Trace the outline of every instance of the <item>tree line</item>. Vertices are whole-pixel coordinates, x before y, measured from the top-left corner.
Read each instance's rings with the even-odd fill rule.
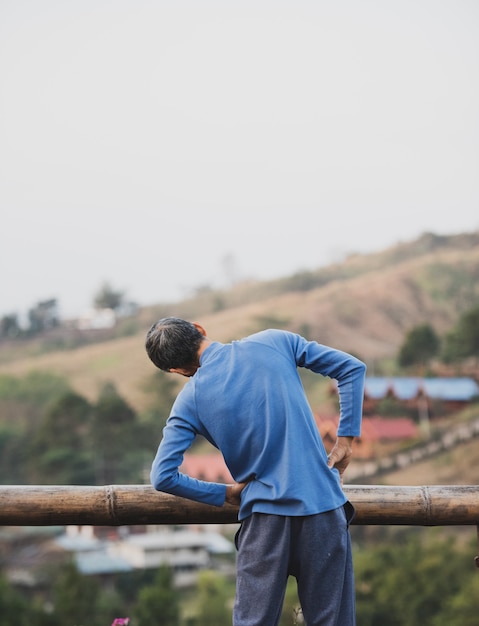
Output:
[[[470,357],[479,358],[479,305],[465,311],[459,318],[454,327],[441,337],[429,323],[420,324],[409,330],[406,334],[397,356],[398,365],[402,367],[418,366],[425,367],[434,357],[447,364],[459,361]]]
[[[60,376],[43,372],[32,372],[23,378],[0,375],[0,468],[2,484],[90,484],[95,485],[145,482],[145,473],[149,468],[165,422],[176,393],[175,382],[155,371],[144,385],[149,391],[150,405],[142,414],[137,413],[111,383],[104,384],[93,402],[72,389],[67,380]]]
[[[30,338],[36,336],[54,328],[61,326],[61,319],[59,311],[59,303],[57,298],[50,298],[37,302],[28,309],[25,322],[21,322],[19,312],[14,312],[3,315],[0,319],[0,339],[21,339]],[[115,311],[119,310],[125,303],[125,293],[112,287],[109,283],[104,282],[93,297],[93,307],[96,309],[111,309]]]

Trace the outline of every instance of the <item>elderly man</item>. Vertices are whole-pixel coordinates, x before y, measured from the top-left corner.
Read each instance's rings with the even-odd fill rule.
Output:
[[[157,490],[217,506],[227,503],[238,505],[240,526],[236,539],[238,552],[236,594],[233,616],[233,626],[276,626],[280,619],[288,575],[295,576],[304,618],[308,626],[355,626],[355,591],[349,531],[353,510],[342,489],[342,476],[351,459],[353,438],[360,434],[364,388],[365,364],[353,356],[290,332],[270,329],[227,344],[211,340],[199,324],[170,317],[159,320],[147,333],[146,350],[153,363],[163,371],[180,374],[190,379],[180,392],[171,410],[151,471],[151,482]],[[336,442],[328,458],[298,373],[298,366],[337,380],[340,400],[340,418]],[[199,433],[221,451],[235,484],[229,485],[202,481],[178,472],[185,453]]]

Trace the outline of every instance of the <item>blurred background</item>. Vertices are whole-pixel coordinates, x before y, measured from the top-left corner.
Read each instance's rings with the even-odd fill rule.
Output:
[[[160,316],[177,315],[202,322],[211,338],[226,342],[268,327],[284,328],[355,354],[368,364],[363,429],[345,482],[376,485],[479,485],[479,115],[479,5],[471,0],[329,2],[293,1],[1,0],[0,15],[0,482],[4,485],[91,485],[148,483],[149,468],[172,403],[183,382],[155,371],[142,348],[146,331]],[[235,580],[234,525],[222,527],[0,527],[0,610],[2,625],[101,626],[129,614],[132,626],[198,626],[230,624]],[[471,528],[353,527],[359,626],[471,626],[477,624],[479,589],[473,561],[478,549]],[[334,381],[300,373],[326,448],[334,442],[339,410]],[[183,470],[203,479],[225,482],[231,479],[221,457],[200,439],[185,457]],[[302,624],[298,600],[291,580],[280,625]]]

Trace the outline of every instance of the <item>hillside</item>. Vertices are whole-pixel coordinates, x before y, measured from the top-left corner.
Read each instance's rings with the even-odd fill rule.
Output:
[[[379,481],[374,480],[375,485],[379,483],[389,485],[410,485],[414,486],[427,485],[451,485],[464,484],[475,485],[479,484],[479,448],[477,439],[466,443],[463,443],[450,451],[439,454],[435,457],[412,465],[407,468],[385,474]]]
[[[354,353],[366,361],[371,371],[394,358],[408,329],[420,323],[430,322],[441,335],[453,326],[461,312],[479,303],[479,232],[447,237],[426,234],[414,242],[403,243],[373,255],[353,255],[340,264],[301,273],[277,281],[244,283],[222,292],[204,290],[194,298],[170,305],[162,304],[141,309],[135,334],[72,349],[25,356],[25,346],[0,364],[0,373],[22,375],[32,370],[46,370],[66,376],[77,391],[93,400],[105,381],[113,381],[121,394],[138,410],[145,408],[146,396],[142,386],[154,371],[144,352],[143,343],[145,332],[159,316],[176,315],[199,320],[212,338],[227,341],[269,326],[286,328]]]

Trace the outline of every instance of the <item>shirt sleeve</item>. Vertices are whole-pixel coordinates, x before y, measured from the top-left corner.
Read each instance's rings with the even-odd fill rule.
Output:
[[[307,341],[298,335],[295,344],[296,364],[312,371],[337,380],[340,406],[340,417],[337,436],[360,436],[361,432],[362,413],[366,367],[364,363],[355,357],[347,353],[315,342]]]
[[[215,506],[223,506],[226,495],[226,485],[218,483],[209,482],[196,479],[180,472],[179,468],[183,462],[184,452],[190,447],[199,431],[194,424],[194,420],[179,415],[183,404],[177,399],[163,431],[163,436],[152,464],[150,475],[151,483],[156,490]]]

